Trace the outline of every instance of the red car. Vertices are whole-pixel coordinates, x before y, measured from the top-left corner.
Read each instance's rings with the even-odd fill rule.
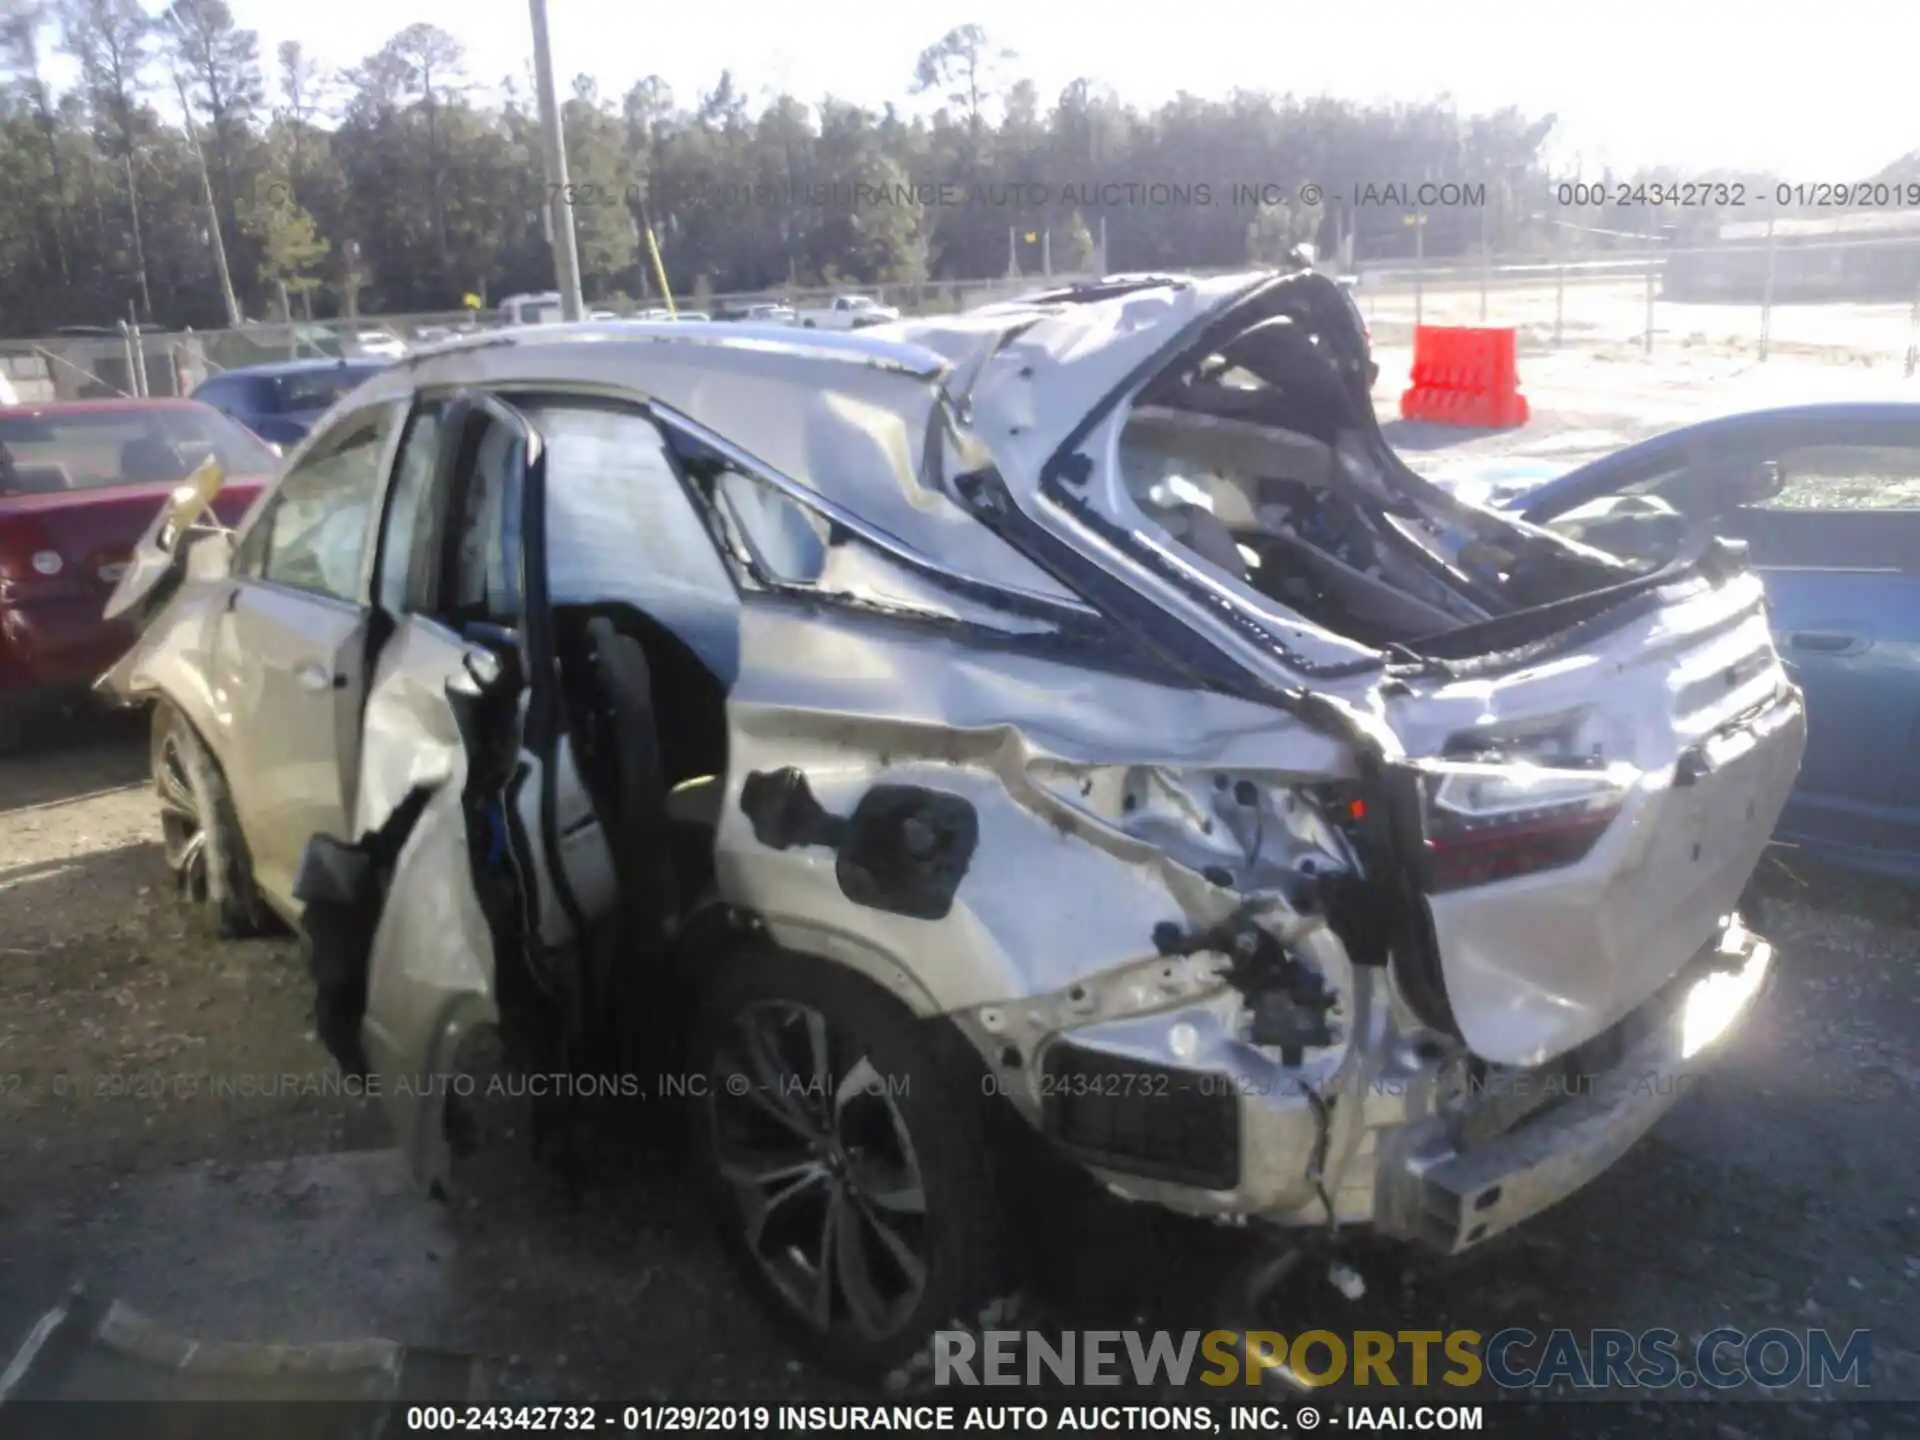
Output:
[[[106,622],[101,611],[136,542],[170,492],[211,453],[228,477],[212,508],[229,526],[240,519],[279,464],[276,451],[217,410],[191,400],[147,399],[0,407],[0,752],[10,747],[27,716],[85,699],[95,679],[127,650],[135,632],[127,624]]]

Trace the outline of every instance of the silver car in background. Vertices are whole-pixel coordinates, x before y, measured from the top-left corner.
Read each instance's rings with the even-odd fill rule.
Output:
[[[398,1084],[483,1063],[601,1078],[690,1072],[704,1166],[743,1273],[819,1355],[853,1371],[895,1367],[1006,1285],[1010,1127],[1129,1198],[1230,1222],[1306,1231],[1357,1224],[1445,1255],[1471,1248],[1579,1189],[1674,1103],[1674,1076],[1750,1012],[1772,954],[1737,911],[1801,757],[1804,712],[1769,640],[1759,584],[1737,550],[1715,541],[1651,570],[1456,499],[1411,473],[1386,446],[1367,399],[1365,339],[1335,282],[1308,274],[1126,278],[842,336],[756,327],[552,326],[516,330],[401,361],[342,401],[232,538],[160,521],[117,604],[150,607],[145,636],[109,679],[125,696],[153,698],[163,806],[200,824],[211,898],[236,927],[273,910],[308,933],[323,1036],[345,1069],[383,1077],[399,1139],[424,1182],[448,1184],[471,1124],[453,1087]]]

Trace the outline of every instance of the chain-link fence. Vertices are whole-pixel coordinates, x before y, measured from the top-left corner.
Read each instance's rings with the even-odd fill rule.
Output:
[[[1592,257],[1491,257],[1465,261],[1361,263],[1351,278],[1379,347],[1405,346],[1418,324],[1512,326],[1519,331],[1523,351],[1594,350],[1616,355],[1689,352],[1764,360],[1771,354],[1900,368],[1910,378],[1920,362],[1920,216],[1876,216],[1874,226],[1727,227],[1709,244],[1652,247]],[[101,330],[0,343],[0,367],[19,399],[27,403],[120,395],[185,395],[209,375],[241,366],[339,356],[396,356],[418,346],[505,323],[497,309],[254,324],[236,329],[175,333]],[[861,293],[917,316],[961,312],[1034,288],[1084,277],[1058,275],[853,287]],[[755,292],[695,293],[680,299],[679,310],[724,319],[743,315],[752,305],[826,306],[840,290],[782,287]],[[626,318],[658,311],[653,302],[587,303],[591,313]]]
[[[1896,365],[1909,377],[1920,360],[1920,226],[1908,233],[1888,235],[1740,233],[1706,244],[1665,248],[1601,261],[1500,263],[1426,268],[1362,269],[1359,291],[1377,342],[1407,344],[1417,324],[1512,326],[1526,349],[1593,349],[1616,354],[1690,352],[1766,360],[1771,354],[1870,366]]]
[[[0,370],[22,404],[97,398],[186,395],[211,374],[253,365],[354,356],[396,357],[423,345],[506,324],[498,309],[261,322],[234,329],[175,332],[101,327],[30,340],[0,340]],[[953,313],[1032,287],[1036,278],[857,287],[858,292],[910,315]],[[786,288],[779,290],[686,296],[679,302],[679,313],[703,313],[720,319],[743,315],[751,305],[778,303],[797,308],[828,305],[841,290]],[[664,307],[641,302],[588,303],[591,314],[622,319],[664,313]]]

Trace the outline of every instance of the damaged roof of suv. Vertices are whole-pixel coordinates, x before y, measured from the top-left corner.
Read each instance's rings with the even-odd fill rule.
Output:
[[[891,1368],[1006,1284],[1007,1189],[1034,1173],[1002,1153],[999,1115],[1128,1198],[1275,1228],[1356,1223],[1451,1254],[1523,1221],[1603,1169],[1672,1102],[1678,1086],[1546,1107],[1442,1103],[1460,1067],[1536,1067],[1580,1052],[1623,1076],[1680,1064],[1756,1004],[1771,954],[1736,911],[1800,761],[1805,716],[1768,637],[1759,584],[1736,549],[1710,540],[1656,566],[1621,559],[1448,496],[1398,460],[1372,417],[1364,336],[1334,282],[1310,273],[1138,278],[838,336],[739,324],[543,326],[419,351],[339,402],[234,534],[206,530],[190,493],[156,519],[113,603],[147,625],[109,681],[125,697],[155,699],[155,778],[171,863],[233,930],[284,917],[310,936],[321,1034],[345,1069],[387,1076],[457,1072],[493,1043],[509,1065],[588,1074],[697,1073],[699,1154],[743,1271],[807,1344],[849,1369]],[[446,1087],[386,1089],[400,1142],[425,1180],[455,1184],[464,1102]]]

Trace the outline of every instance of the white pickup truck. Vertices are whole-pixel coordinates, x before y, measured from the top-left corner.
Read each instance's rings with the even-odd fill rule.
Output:
[[[902,316],[897,308],[881,305],[870,297],[859,295],[837,295],[826,307],[800,308],[796,313],[796,323],[805,328],[817,328],[833,330],[853,330],[898,321]]]

